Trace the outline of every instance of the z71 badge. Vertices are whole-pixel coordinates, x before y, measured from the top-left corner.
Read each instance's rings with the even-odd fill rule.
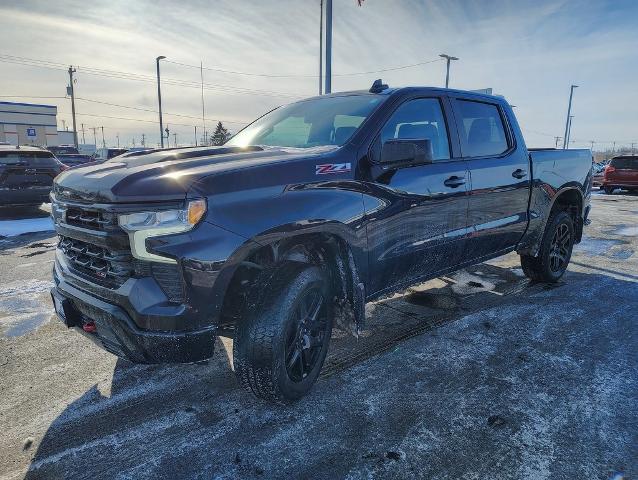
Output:
[[[316,175],[333,174],[342,173],[346,173],[351,171],[351,163],[339,163],[337,164],[328,164],[316,165]]]

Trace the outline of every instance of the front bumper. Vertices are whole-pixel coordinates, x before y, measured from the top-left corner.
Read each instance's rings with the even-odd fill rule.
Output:
[[[56,276],[54,272],[56,286],[50,291],[56,305],[62,306],[62,312],[58,312],[58,317],[70,328],[76,328],[99,346],[116,355],[136,363],[190,363],[210,358],[213,354],[215,338],[217,334],[214,326],[194,331],[157,331],[143,330],[136,326],[127,313],[120,307],[101,300],[78,289]],[[82,326],[91,322],[95,324],[94,332],[86,332]]]

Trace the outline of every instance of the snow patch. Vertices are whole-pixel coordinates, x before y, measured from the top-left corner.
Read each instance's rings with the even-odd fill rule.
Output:
[[[53,223],[51,217],[42,217],[40,218],[35,218],[16,220],[8,220],[0,221],[0,237],[8,237],[21,235],[27,233],[32,233],[49,231],[53,231],[54,229]]]
[[[49,281],[35,280],[12,282],[0,287],[0,328],[3,336],[10,337],[20,336],[38,328],[49,320],[53,313],[51,302],[42,297],[44,293],[48,293],[53,284]]]

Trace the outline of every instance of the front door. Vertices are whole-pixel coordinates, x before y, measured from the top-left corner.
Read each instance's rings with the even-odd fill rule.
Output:
[[[467,231],[468,202],[467,198],[468,180],[467,161],[453,157],[448,128],[445,119],[442,98],[415,98],[404,102],[397,108],[382,128],[373,144],[380,148],[388,139],[429,139],[432,143],[434,158],[431,164],[410,166],[389,171],[370,182],[370,195],[364,195],[365,210],[368,217],[367,228],[370,274],[367,291],[372,295],[435,273],[446,267],[452,267],[461,262],[464,238]],[[373,147],[370,155],[372,163],[379,162],[378,148]]]

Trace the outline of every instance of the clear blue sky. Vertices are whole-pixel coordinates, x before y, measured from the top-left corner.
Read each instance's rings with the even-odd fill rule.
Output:
[[[89,126],[104,126],[108,141],[114,144],[116,132],[125,145],[145,133],[150,144],[157,142],[155,85],[152,81],[157,54],[176,62],[250,73],[300,76],[279,78],[239,75],[208,70],[204,71],[206,115],[209,129],[213,119],[227,120],[231,131],[276,105],[317,93],[319,0],[237,1],[230,0],[136,1],[41,1],[18,2],[0,5],[1,59],[9,55],[48,61],[55,69],[0,62],[0,99],[58,104],[61,118],[70,123],[70,101],[63,99],[28,99],[23,96],[64,96],[67,77],[63,64],[78,65],[76,95],[80,98],[135,107],[130,109],[78,100],[79,120]],[[342,75],[434,60],[443,52],[460,57],[452,66],[451,87],[466,89],[491,87],[514,104],[529,145],[535,146],[553,145],[553,136],[563,134],[569,88],[572,83],[580,85],[575,94],[572,137],[576,146],[588,146],[591,139],[597,142],[596,148],[638,142],[638,1],[463,1],[367,0],[359,8],[355,0],[334,0],[333,91],[366,88],[380,75],[389,85],[442,85],[445,65],[441,61],[380,74]],[[163,86],[165,120],[180,142],[191,142],[194,133],[192,125],[201,125],[201,106],[198,69],[163,63],[163,77],[194,83]],[[90,67],[149,76],[151,82],[95,75]],[[133,121],[103,117],[124,117],[138,119]]]

